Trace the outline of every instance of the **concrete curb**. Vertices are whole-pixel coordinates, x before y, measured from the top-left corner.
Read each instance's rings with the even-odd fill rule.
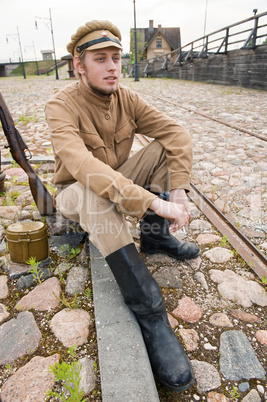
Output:
[[[55,161],[54,156],[52,155],[50,156],[32,156],[32,158],[28,160],[32,164],[50,163],[54,163]],[[1,164],[4,165],[15,163],[13,158],[7,158],[3,156],[2,156],[1,160]]]
[[[159,399],[154,379],[146,349],[141,332],[140,328],[133,314],[124,303],[121,293],[109,267],[99,251],[90,243],[91,268],[92,276],[96,327],[102,392],[102,402],[119,402],[124,401],[141,402],[157,402]]]

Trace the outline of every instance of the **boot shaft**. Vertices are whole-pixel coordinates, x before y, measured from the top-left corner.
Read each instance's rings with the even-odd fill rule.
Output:
[[[194,377],[192,368],[184,350],[170,326],[163,300],[158,284],[149,272],[142,259],[139,255],[133,242],[109,255],[106,260],[112,271],[127,305],[135,314],[141,329],[153,372],[156,377],[162,384],[175,391],[183,391],[192,385],[194,381]]]
[[[149,211],[147,215],[140,221],[141,241],[142,243],[143,238],[147,238],[146,237],[154,239],[158,239],[158,238],[166,240],[170,239],[170,233],[169,229],[170,225],[170,221],[157,215],[154,211]]]
[[[190,259],[195,258],[200,254],[200,250],[198,246],[191,242],[182,241],[178,241],[170,232],[169,228],[171,222],[164,218],[159,216],[153,211],[149,211],[140,223],[140,228],[141,232],[140,237],[140,243],[141,251],[145,253],[151,254],[162,253],[166,254],[173,258],[180,260]]]
[[[133,242],[132,243],[118,250],[106,257],[106,260],[114,276],[126,303],[135,314],[145,314],[143,315],[152,314],[158,310],[163,300],[159,287],[157,283],[148,270],[137,250]]]

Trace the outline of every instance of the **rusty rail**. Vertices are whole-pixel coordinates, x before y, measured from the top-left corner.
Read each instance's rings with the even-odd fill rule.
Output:
[[[237,229],[226,217],[222,212],[218,210],[212,202],[190,181],[190,190],[189,197],[222,234],[236,251],[260,278],[267,277],[267,259],[242,232]],[[152,140],[140,134],[135,135],[142,145],[146,145]]]
[[[191,188],[189,196],[199,208],[221,233],[225,236],[227,240],[238,253],[246,262],[260,278],[267,277],[267,259],[248,238],[231,223],[221,211],[217,209],[213,203],[191,182],[190,184]]]
[[[228,123],[220,119],[211,116],[205,113],[183,105],[177,102],[172,101],[165,98],[161,98],[161,97],[155,95],[151,95],[145,92],[138,90],[135,89],[135,91],[148,96],[153,97],[153,99],[157,99],[165,103],[167,102],[168,103],[181,108],[188,111],[206,118],[213,121],[231,128],[258,138],[262,140],[267,141],[267,137],[261,136],[260,134],[253,132],[250,131],[238,126],[231,123]]]

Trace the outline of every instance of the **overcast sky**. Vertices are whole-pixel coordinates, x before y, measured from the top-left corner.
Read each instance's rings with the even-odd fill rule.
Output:
[[[90,20],[96,19],[109,20],[119,27],[123,38],[122,42],[125,53],[129,51],[130,28],[134,27],[134,9],[133,0],[5,0],[0,0],[0,62],[4,62],[10,59],[17,61],[19,56],[19,44],[17,32],[17,26],[19,31],[24,60],[34,60],[34,47],[37,59],[41,59],[41,50],[52,49],[52,37],[50,28],[49,9],[51,9],[56,55],[58,59],[67,54],[66,45],[69,41],[71,36],[79,26]],[[154,20],[154,26],[162,25],[162,27],[180,27],[182,46],[204,35],[204,25],[206,29],[206,34],[210,33],[244,19],[248,18],[253,15],[253,9],[258,9],[258,14],[267,11],[267,0],[135,0],[136,12],[136,22],[137,28],[147,28],[150,20]],[[35,29],[35,18],[37,17],[38,29]],[[8,36],[8,43],[5,41]]]

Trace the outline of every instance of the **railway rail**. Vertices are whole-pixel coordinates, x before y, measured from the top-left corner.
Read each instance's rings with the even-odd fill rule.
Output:
[[[267,259],[265,255],[259,251],[257,247],[237,228],[230,222],[227,218],[192,182],[190,182],[190,190],[189,197],[199,208],[204,214],[227,239],[232,246],[251,268],[260,278],[267,277]],[[136,134],[136,137],[143,146],[147,145],[152,140],[141,134]]]
[[[166,102],[173,105],[188,111],[192,113],[196,114],[208,119],[216,122],[223,125],[227,126],[231,128],[258,138],[262,140],[267,141],[267,136],[264,136],[250,130],[245,129],[237,125],[230,123],[227,122],[212,116],[208,114],[190,107],[182,105],[181,103],[172,101],[166,98],[163,98],[155,95],[151,95],[145,92],[138,90],[135,91],[138,92],[143,95],[150,96],[163,102]]]

